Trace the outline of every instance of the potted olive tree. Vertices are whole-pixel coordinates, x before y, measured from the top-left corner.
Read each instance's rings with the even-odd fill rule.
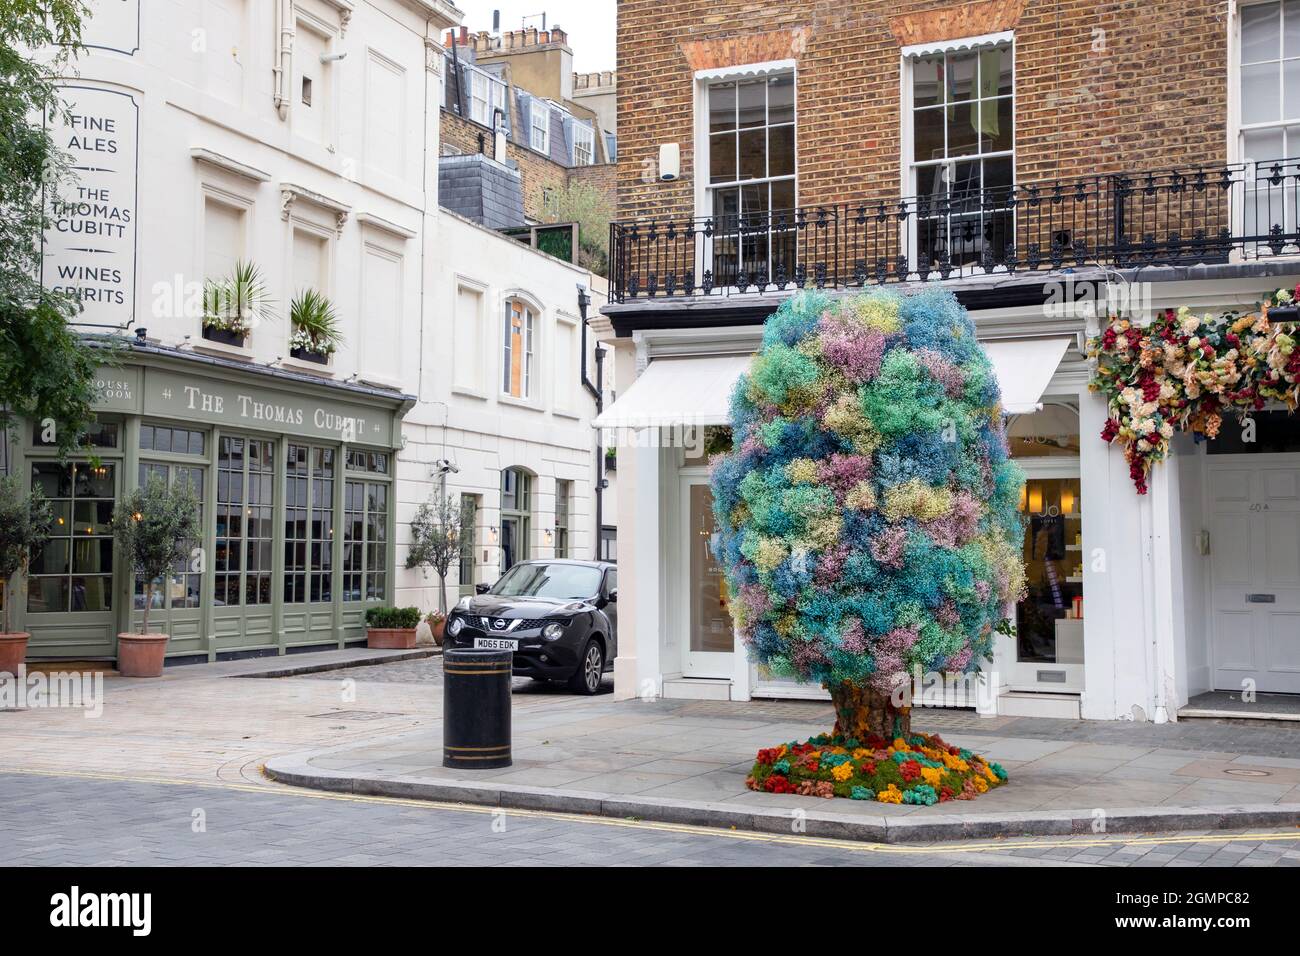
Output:
[[[157,581],[165,576],[177,562],[189,557],[184,545],[198,535],[198,500],[189,482],[179,483],[169,487],[163,479],[154,474],[144,488],[138,488],[126,495],[115,508],[112,519],[113,534],[133,572],[141,576],[144,583],[144,603],[140,634],[122,633],[118,635],[118,671],[123,677],[157,677],[162,675],[168,634],[149,632],[149,616]]]
[[[290,355],[296,359],[324,365],[328,364],[331,356],[337,349],[342,337],[333,305],[328,298],[314,289],[308,288],[301,291],[292,300],[290,306],[290,319],[292,327],[290,346]]]
[[[439,489],[429,501],[421,504],[411,522],[411,542],[406,561],[406,568],[433,569],[438,578],[438,601],[437,612],[443,623],[446,617],[446,578],[453,562],[459,559],[463,542],[469,537],[468,514],[457,499]]]
[[[11,612],[15,598],[14,579],[17,574],[26,571],[32,555],[42,547],[48,538],[53,520],[52,512],[39,487],[33,487],[31,495],[25,494],[17,477],[0,475],[0,580],[5,590],[3,597],[3,617],[0,628],[0,672],[16,675],[25,660],[29,633],[11,631]]]
[[[250,261],[236,261],[230,276],[205,280],[203,292],[202,336],[209,341],[240,347],[245,345],[247,337],[260,321],[274,317],[272,298],[258,266]]]

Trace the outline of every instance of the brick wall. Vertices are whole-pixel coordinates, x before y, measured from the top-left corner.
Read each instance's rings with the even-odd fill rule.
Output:
[[[1017,180],[1022,182],[1224,161],[1226,136],[1227,0],[1005,0],[943,5],[915,0],[794,0],[776,5],[764,0],[738,0],[721,6],[708,0],[621,0],[618,25],[619,127],[618,199],[620,219],[642,215],[693,214],[693,72],[698,69],[780,59],[797,60],[797,142],[800,203],[810,205],[897,195],[900,181],[899,50],[903,44],[967,37],[1009,29],[1015,31]],[[674,141],[681,145],[681,179],[670,184],[655,180],[659,144]]]
[[[506,142],[507,158],[518,164],[522,180],[525,214],[532,219],[543,221],[547,219],[544,196],[547,191],[564,187],[572,179],[579,179],[606,190],[613,197],[616,184],[616,172],[613,164],[603,164],[586,167],[566,167],[514,142]],[[441,127],[440,142],[443,150],[463,154],[479,152],[479,134],[485,137],[485,150],[490,154],[492,150],[492,132],[479,124],[444,109],[441,113]]]

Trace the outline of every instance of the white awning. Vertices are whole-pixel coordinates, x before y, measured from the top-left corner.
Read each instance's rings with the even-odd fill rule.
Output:
[[[650,361],[646,369],[620,397],[592,423],[597,428],[638,428],[680,425],[728,425],[730,399],[735,383],[748,366],[751,355],[727,355],[695,358],[663,358]]]
[[[1051,338],[998,341],[985,343],[984,348],[994,368],[1000,386],[1004,411],[1010,415],[1033,413],[1041,408],[1041,398],[1071,341],[1069,338]]]

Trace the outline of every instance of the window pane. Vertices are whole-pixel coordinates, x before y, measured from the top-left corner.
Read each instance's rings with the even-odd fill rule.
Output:
[[[914,157],[916,161],[944,158],[944,135],[945,113],[944,107],[917,111],[913,120]]]
[[[738,123],[741,128],[747,127],[760,126],[765,123],[765,102],[766,80],[755,80],[737,84]]]
[[[739,179],[762,178],[766,176],[766,129],[742,130],[739,135]]]
[[[1281,110],[1279,80],[1281,63],[1266,63],[1242,67],[1241,98],[1242,123],[1246,124],[1275,121],[1281,118]]]
[[[975,153],[978,148],[978,118],[980,114],[977,102],[966,102],[948,108],[947,135],[947,153],[949,157]]]
[[[710,132],[715,132],[735,129],[736,125],[735,111],[736,105],[736,92],[734,83],[711,86],[709,90]]]
[[[1287,57],[1300,57],[1300,0],[1287,0],[1284,9],[1284,32],[1283,55]]]
[[[34,487],[39,487],[46,498],[66,498],[71,496],[72,485],[71,476],[71,466],[52,462],[37,462],[32,464],[32,483]]]
[[[913,64],[913,106],[920,107],[941,104],[943,95],[944,57],[940,55],[918,59]]]
[[[776,124],[794,121],[794,74],[784,74],[768,79],[768,124]]]
[[[152,450],[154,438],[154,427],[149,425],[142,425],[140,429],[140,435],[139,444],[141,449],[146,450]]]
[[[789,125],[769,128],[768,157],[768,175],[773,176],[792,175],[795,171],[795,126]]]
[[[1243,140],[1244,160],[1258,162],[1275,159],[1284,158],[1284,149],[1283,132],[1280,128],[1252,131],[1244,134]]]
[[[1010,97],[996,100],[981,100],[976,104],[978,121],[981,137],[981,152],[998,152],[1011,150],[1013,143],[1013,102]]]
[[[974,95],[977,64],[977,54],[972,51],[962,53],[950,53],[947,57],[947,102],[970,100]]]
[[[795,208],[795,183],[792,179],[771,183],[771,201],[770,206],[773,211],[782,210],[791,210]]]
[[[1263,4],[1244,6],[1241,11],[1242,18],[1241,31],[1241,63],[1247,63],[1278,58],[1280,52],[1279,41],[1281,24],[1279,15],[1280,3],[1267,3]]]
[[[710,182],[727,182],[736,180],[736,133],[731,133],[713,134],[710,138]]]
[[[1289,119],[1300,118],[1300,59],[1286,60],[1283,65],[1284,76],[1283,81],[1284,91],[1283,98],[1283,117]],[[1300,19],[1299,14],[1296,19]]]

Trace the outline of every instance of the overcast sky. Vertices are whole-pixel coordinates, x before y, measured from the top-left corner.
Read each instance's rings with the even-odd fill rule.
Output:
[[[528,26],[543,27],[541,14],[546,13],[546,26],[559,25],[568,35],[568,42],[574,53],[574,67],[576,72],[592,72],[614,69],[616,64],[615,42],[616,0],[501,0],[452,0],[465,14],[463,24],[472,32],[492,29],[492,10],[500,10],[502,31]]]

